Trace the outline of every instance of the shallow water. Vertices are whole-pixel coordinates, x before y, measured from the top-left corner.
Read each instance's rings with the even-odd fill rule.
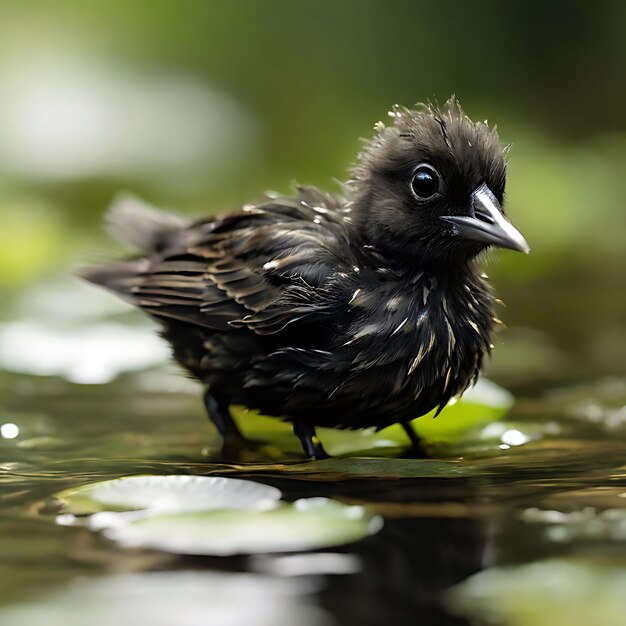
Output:
[[[516,393],[516,406],[500,421],[432,446],[433,459],[403,459],[401,447],[312,463],[270,441],[247,451],[238,462],[219,460],[219,439],[205,418],[197,390],[165,369],[127,373],[104,385],[80,385],[56,377],[0,372],[0,499],[0,624],[20,626],[42,621],[53,624],[194,624],[198,623],[317,624],[459,624],[474,623],[537,624],[537,614],[526,616],[514,603],[523,601],[523,565],[558,562],[559,567],[540,571],[563,591],[563,602],[528,596],[545,605],[546,623],[555,623],[576,605],[582,570],[588,582],[626,573],[626,378],[618,376],[623,350],[605,338],[616,337],[623,343],[624,306],[618,293],[596,318],[602,322],[593,334],[584,322],[586,300],[576,315],[566,315],[577,291],[543,295],[541,302],[553,314],[532,316],[523,304],[538,294],[537,287],[506,292],[510,330],[502,335],[490,375]],[[226,557],[189,557],[121,548],[84,528],[57,526],[50,496],[65,488],[133,474],[197,474],[247,478],[279,487],[287,500],[321,495],[361,506],[385,519],[381,532],[350,545],[292,556],[266,554]],[[626,622],[626,588],[623,593],[603,599],[607,624]],[[522,433],[512,445],[504,443],[503,432]],[[603,342],[614,351],[600,354],[596,348]],[[491,579],[474,576],[482,571],[495,573]],[[562,325],[550,320],[563,314]],[[153,602],[163,609],[151,613]]]

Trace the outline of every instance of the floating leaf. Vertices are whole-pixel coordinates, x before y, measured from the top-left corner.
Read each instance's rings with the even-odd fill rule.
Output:
[[[480,379],[476,386],[466,392],[458,402],[449,405],[437,419],[432,419],[435,411],[411,422],[415,430],[426,442],[446,441],[456,438],[475,425],[494,421],[503,416],[513,405],[513,398],[511,394],[494,383],[485,379]],[[318,434],[328,452],[333,455],[367,451],[369,455],[384,453],[385,450],[409,446],[409,441],[401,426],[396,424],[377,432],[374,428],[352,431],[323,428],[318,428]],[[299,442],[293,435],[291,425],[275,418],[264,416],[240,407],[232,407],[233,415],[244,435],[250,439],[270,440],[286,451],[297,453],[301,452]]]
[[[284,504],[270,511],[247,511],[223,510],[148,517],[105,530],[105,535],[125,547],[153,549],[179,554],[223,556],[237,554],[248,554],[299,551],[341,545],[355,541],[378,531],[382,525],[381,517],[369,517],[361,506],[347,506],[325,498],[297,500],[292,504]]]
[[[513,407],[514,399],[511,393],[487,379],[481,377],[475,386],[466,391],[460,400],[453,404],[449,404],[441,415],[435,419],[429,414],[412,422],[417,433],[428,441],[441,441],[453,438],[461,434],[475,425],[494,421],[504,416]]]
[[[355,541],[378,530],[382,525],[382,518],[369,516],[360,506],[349,506],[324,498],[301,499],[292,504],[279,502],[281,494],[278,489],[251,481],[221,477],[174,475],[170,476],[138,476],[116,479],[62,492],[56,498],[64,504],[63,514],[57,517],[58,524],[76,524],[76,515],[89,515],[88,526],[95,531],[103,531],[106,536],[124,546],[160,550],[179,554],[218,555],[287,552],[339,545]]]
[[[449,605],[455,612],[477,618],[483,623],[505,623],[509,626],[552,626],[556,624],[566,624],[570,626],[588,626],[592,624],[617,625],[626,623],[626,567],[561,559],[553,559],[517,566],[497,567],[475,574],[453,589],[449,595]]]
[[[82,515],[108,511],[148,511],[152,513],[180,513],[190,511],[207,511],[217,509],[265,509],[275,505],[281,497],[280,491],[273,487],[252,481],[214,476],[175,475],[157,476],[148,475],[126,477],[94,484],[61,492],[56,497],[63,505],[63,512],[75,515]]]

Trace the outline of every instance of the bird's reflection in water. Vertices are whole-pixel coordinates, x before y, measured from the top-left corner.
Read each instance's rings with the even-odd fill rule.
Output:
[[[413,518],[388,521],[383,531],[373,540],[365,540],[349,550],[361,561],[361,571],[348,576],[333,576],[319,593],[321,604],[342,623],[370,625],[385,623],[414,625],[421,624],[461,625],[467,623],[464,619],[448,614],[442,603],[442,596],[452,586],[481,569],[485,537],[482,523],[476,520],[441,518]]]

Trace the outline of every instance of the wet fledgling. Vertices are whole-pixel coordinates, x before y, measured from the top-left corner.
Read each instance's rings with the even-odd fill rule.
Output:
[[[528,252],[528,244],[502,213],[506,171],[505,153],[495,130],[467,118],[454,98],[443,107],[422,104],[414,110],[394,107],[388,127],[377,123],[375,136],[364,148],[341,195],[299,186],[294,197],[274,196],[224,217],[211,217],[190,221],[160,212],[128,199],[115,204],[109,215],[110,233],[140,251],[137,258],[83,271],[86,278],[113,291],[158,320],[178,362],[206,386],[206,411],[228,443],[241,437],[229,413],[229,404],[240,404],[291,421],[307,456],[321,458],[326,455],[314,431],[317,426],[353,429],[402,423],[415,450],[421,443],[408,422],[437,408],[438,412],[475,381],[491,343],[494,297],[476,259],[490,245]]]

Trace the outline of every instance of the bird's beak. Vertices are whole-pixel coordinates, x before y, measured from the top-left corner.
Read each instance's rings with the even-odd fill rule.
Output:
[[[473,216],[444,216],[440,218],[452,224],[455,235],[522,252],[526,254],[530,253],[530,247],[522,235],[503,215],[498,201],[486,184],[483,184],[472,193],[472,206]]]

